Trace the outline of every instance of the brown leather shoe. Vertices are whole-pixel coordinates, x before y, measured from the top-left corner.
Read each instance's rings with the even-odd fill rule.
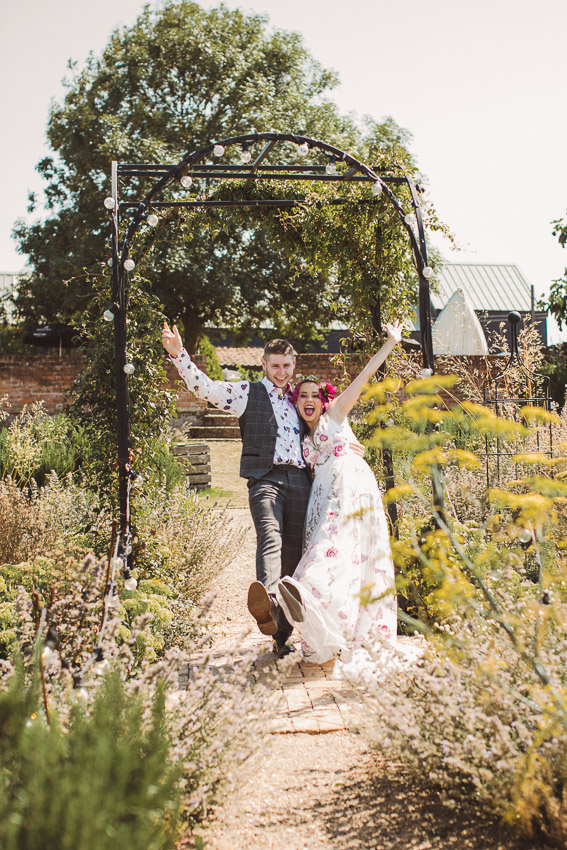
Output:
[[[272,612],[273,610],[271,601],[267,591],[261,582],[255,581],[250,586],[248,594],[248,610],[255,619],[258,625],[260,632],[265,635],[274,635],[277,631],[277,624]]]

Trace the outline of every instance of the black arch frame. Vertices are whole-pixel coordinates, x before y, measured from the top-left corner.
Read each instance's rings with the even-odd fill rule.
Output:
[[[408,235],[415,261],[419,283],[419,314],[423,368],[434,371],[429,280],[431,273],[427,259],[427,248],[419,198],[419,189],[410,175],[382,173],[335,146],[307,136],[284,133],[269,132],[247,134],[227,138],[188,153],[176,164],[123,164],[116,161],[111,164],[111,199],[104,203],[110,208],[112,220],[112,310],[114,317],[114,332],[120,520],[118,554],[124,559],[125,575],[129,576],[128,559],[131,549],[130,514],[130,490],[137,476],[131,467],[128,376],[124,370],[126,363],[126,285],[128,270],[124,264],[131,260],[130,249],[134,236],[151,209],[170,208],[195,208],[244,206],[291,207],[300,204],[300,200],[265,199],[259,200],[233,200],[203,199],[176,201],[159,201],[160,195],[169,184],[186,176],[218,180],[247,180],[249,185],[256,180],[348,182],[371,182],[380,186],[380,191],[395,208]],[[318,150],[337,166],[344,163],[343,170],[329,173],[326,165],[270,165],[264,161],[279,143],[291,143],[306,151]],[[215,154],[215,147],[240,146],[244,150],[263,142],[262,150],[248,163],[226,165],[202,161]],[[119,181],[128,178],[155,179],[155,183],[140,201],[119,201]],[[404,185],[409,188],[412,210],[405,210],[389,186]],[[120,242],[120,214],[128,211],[132,217],[125,238]],[[345,201],[339,198],[320,202],[326,204],[341,204]],[[412,225],[412,212],[415,216],[417,234]]]

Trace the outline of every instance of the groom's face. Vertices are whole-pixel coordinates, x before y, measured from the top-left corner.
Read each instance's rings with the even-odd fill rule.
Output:
[[[294,356],[290,355],[268,354],[266,358],[262,358],[262,363],[266,377],[276,386],[280,388],[285,388],[292,378],[295,367],[296,360]]]

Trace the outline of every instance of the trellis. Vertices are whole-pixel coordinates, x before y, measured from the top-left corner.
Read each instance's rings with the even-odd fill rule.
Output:
[[[419,317],[424,369],[434,370],[429,282],[432,272],[428,265],[426,241],[419,196],[419,188],[410,175],[403,173],[387,173],[363,163],[350,154],[328,143],[302,135],[269,132],[246,134],[228,138],[187,153],[177,164],[125,164],[113,161],[111,177],[112,193],[104,202],[112,217],[112,302],[104,316],[114,322],[114,331],[120,521],[117,553],[127,581],[132,581],[128,561],[132,550],[130,523],[130,490],[137,477],[131,461],[128,379],[135,367],[128,361],[126,347],[127,277],[135,269],[136,259],[131,254],[133,239],[141,224],[158,225],[157,210],[175,208],[202,210],[212,207],[256,207],[291,208],[302,203],[302,199],[220,199],[209,195],[173,200],[163,198],[165,187],[178,186],[181,191],[189,190],[195,180],[218,181],[244,181],[245,189],[257,181],[318,181],[334,183],[372,184],[372,199],[360,198],[360,203],[378,203],[381,196],[393,205],[408,236],[415,262],[419,283]],[[274,164],[269,158],[273,151],[284,144],[293,144],[300,159],[313,151],[319,151],[327,161],[313,164]],[[119,189],[130,180],[142,185],[151,180],[153,184],[140,200],[120,199]],[[240,165],[220,162],[227,148],[240,148]],[[408,187],[412,209],[405,208],[395,193],[401,187]],[[344,204],[345,198],[328,198],[318,202],[324,204]],[[121,225],[126,216],[131,217],[125,235],[121,240]],[[375,315],[373,322],[375,330],[379,331],[379,321]],[[256,146],[261,146],[254,157],[251,150]],[[214,162],[208,161],[211,156],[220,161]]]

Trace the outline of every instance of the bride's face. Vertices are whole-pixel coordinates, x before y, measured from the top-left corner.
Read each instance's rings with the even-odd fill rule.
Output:
[[[322,402],[319,396],[319,388],[317,384],[313,382],[304,382],[300,387],[296,405],[299,414],[303,420],[310,424],[316,423],[321,416],[322,408]]]

